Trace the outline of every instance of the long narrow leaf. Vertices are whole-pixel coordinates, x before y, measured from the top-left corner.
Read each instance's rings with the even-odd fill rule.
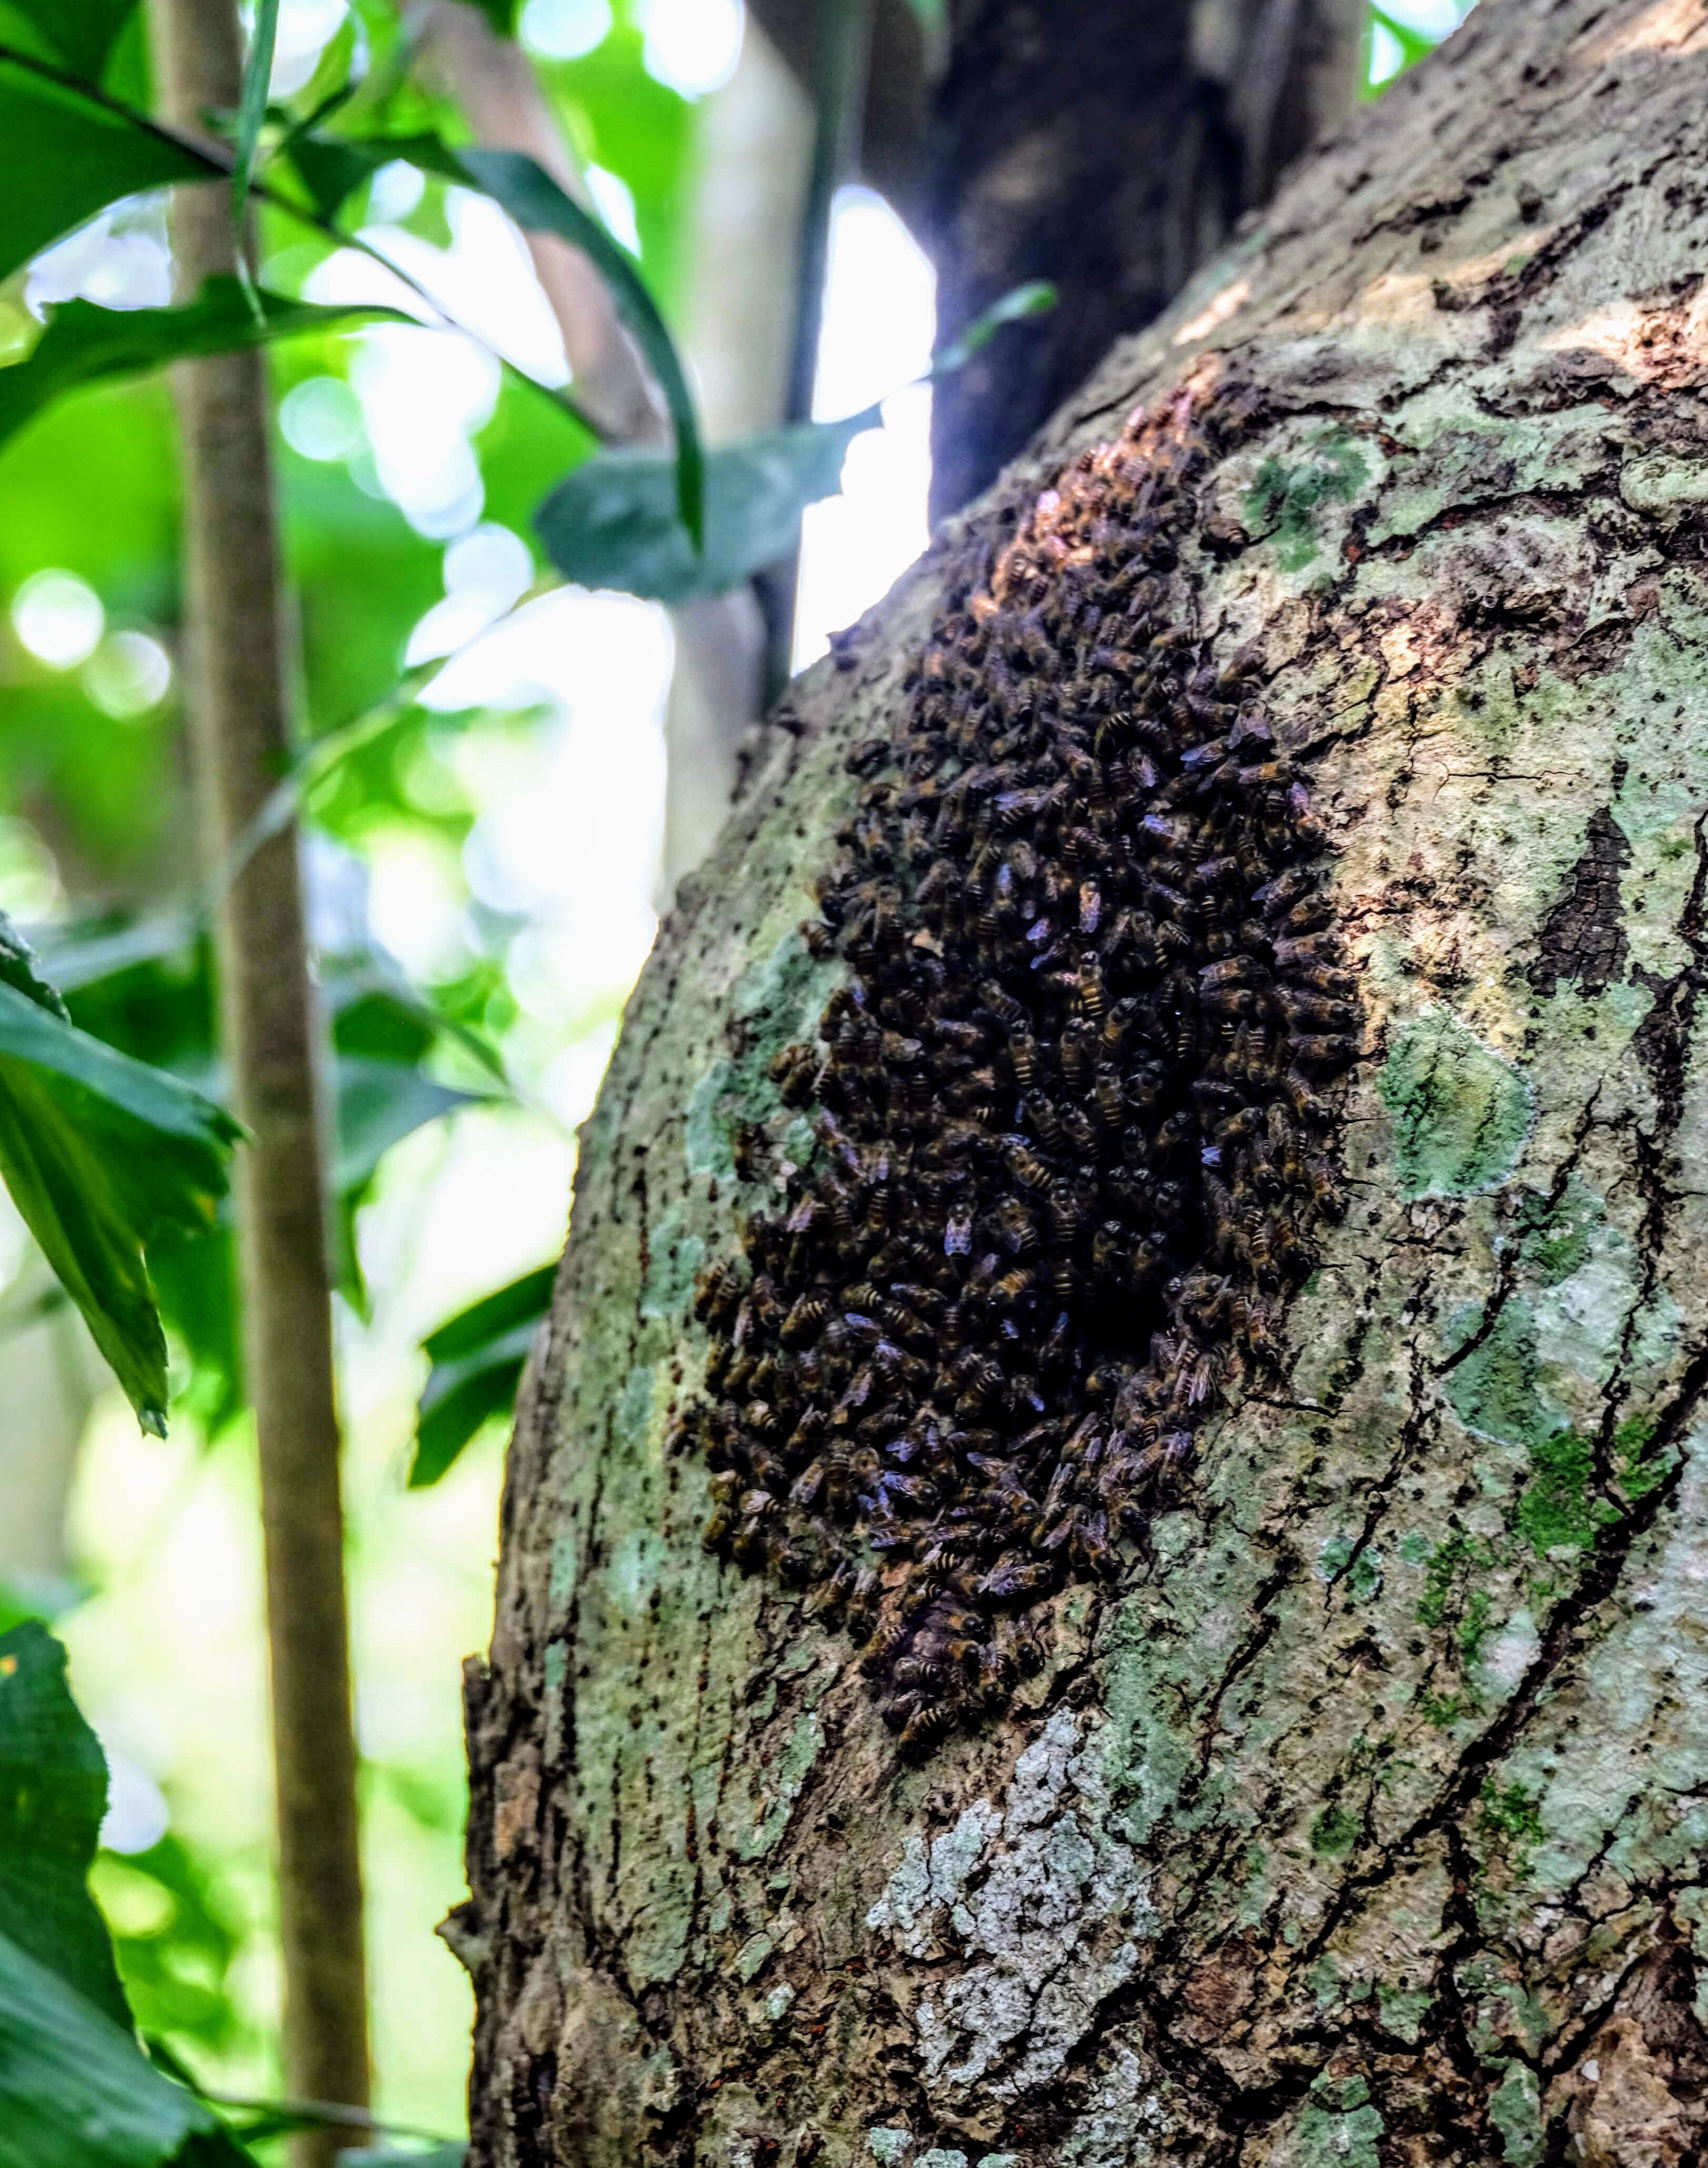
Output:
[[[1034,279],[1011,289],[979,314],[955,340],[942,347],[933,357],[928,378],[934,382],[957,371],[987,346],[1002,326],[1053,311],[1059,300],[1058,290],[1048,280]]]
[[[415,319],[380,306],[315,305],[269,293],[262,295],[265,320],[258,320],[236,278],[221,274],[209,279],[193,301],[168,308],[110,310],[79,298],[58,305],[27,359],[0,371],[0,445],[62,394],[82,385],[150,369],[185,357],[226,352],[304,332],[341,330],[379,319],[411,324]]]
[[[386,164],[401,159],[440,176],[467,183],[470,176],[437,136],[428,133],[362,138],[347,138],[307,129],[289,136],[279,147],[292,162],[323,218],[334,216],[354,190]]]
[[[676,433],[676,512],[696,552],[704,546],[706,473],[692,396],[672,338],[631,257],[595,217],[575,203],[533,158],[512,151],[470,149],[455,154],[476,185],[489,194],[525,229],[554,232],[585,252],[611,286],[619,316],[635,339],[663,391]]]
[[[279,0],[257,0],[253,29],[244,68],[238,111],[235,167],[231,179],[233,223],[237,231],[240,260],[243,252],[242,227],[247,213],[248,192],[255,168],[260,135],[267,114],[279,11]]]

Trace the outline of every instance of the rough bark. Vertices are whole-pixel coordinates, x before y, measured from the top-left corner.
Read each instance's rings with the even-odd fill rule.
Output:
[[[482,2167],[666,2161],[1124,2168],[1164,2155],[1202,2162],[1685,2162],[1708,2144],[1708,1317],[1699,1272],[1705,1106],[1694,1051],[1707,976],[1708,348],[1708,19],[1697,0],[1488,0],[1448,48],[1334,141],[1148,334],[1118,348],[1007,476],[790,696],[716,856],[663,931],[582,1144],[570,1251],[518,1411],[491,1664],[469,1668],[471,1900],[446,1926],[478,1984],[473,2160]],[[700,1390],[708,1340],[692,1318],[697,1275],[732,1253],[785,1125],[770,1057],[814,1031],[837,970],[798,931],[858,793],[849,750],[901,728],[920,656],[958,587],[1079,455],[1215,384],[1251,386],[1249,426],[1195,479],[1199,523],[1168,579],[1194,657],[1248,660],[1331,838],[1328,874],[1366,1020],[1342,1113],[1352,1205],[1282,1325],[1283,1375],[1238,1384],[1113,1582],[1074,1582],[1032,1615],[1046,1659],[1001,1717],[904,1762],[844,1639],[766,1571],[745,1576],[702,1549],[709,1477],[676,1426]]]
[[[1048,276],[1062,295],[1053,315],[1015,332],[939,386],[933,407],[933,516],[955,512],[985,488],[1120,337],[1155,318],[1248,210],[1269,199],[1283,170],[1352,107],[1364,9],[1362,0],[1103,0],[1064,9],[1024,0],[966,0],[953,8],[950,64],[936,94],[927,141],[924,226],[939,275],[939,323],[948,339],[1023,281]]]

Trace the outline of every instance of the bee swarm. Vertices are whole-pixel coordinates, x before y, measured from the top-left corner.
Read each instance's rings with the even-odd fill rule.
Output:
[[[868,780],[809,939],[848,959],[853,977],[828,1003],[818,1044],[784,1048],[772,1072],[787,1104],[817,1103],[813,1164],[789,1174],[784,1209],[745,1224],[748,1271],[731,1260],[703,1280],[698,1310],[713,1334],[705,1400],[687,1418],[714,1469],[708,1543],[751,1570],[768,1566],[866,1643],[862,1661],[905,1750],[925,1752],[956,1722],[1000,1705],[1039,1653],[1021,1615],[1072,1575],[1110,1576],[1190,1457],[1194,1433],[1238,1374],[1275,1362],[1276,1305],[1311,1267],[1313,1222],[1342,1208],[1322,1085],[1355,1059],[1360,1012],[1315,862],[1324,837],[1239,665],[1202,661],[1201,640],[1170,619],[1168,574],[1189,534],[1208,550],[1229,546],[1223,523],[1199,518],[1193,482],[1253,417],[1249,396],[1229,389],[1173,405],[1080,459],[956,593],[914,677],[902,735],[857,747],[849,764]]]

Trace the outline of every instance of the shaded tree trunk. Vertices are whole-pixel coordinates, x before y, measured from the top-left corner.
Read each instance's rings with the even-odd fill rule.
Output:
[[[939,273],[939,326],[952,338],[1005,294],[1031,279],[1049,277],[1062,297],[1051,317],[1013,332],[937,389],[933,412],[933,518],[956,511],[988,486],[1121,337],[1150,322],[1225,239],[1240,214],[1268,200],[1282,171],[1352,108],[1365,8],[1360,0],[1106,0],[1060,9],[1031,0],[963,0],[953,8],[950,56],[928,134],[923,223]]]
[[[1151,321],[1243,215],[1268,202],[1282,173],[1352,109],[1362,47],[1366,0],[1077,0],[1070,8],[1042,7],[1034,0],[947,0],[942,8],[873,0],[858,139],[862,173],[907,221],[937,267],[939,332],[947,344],[1007,292],[1046,276],[1062,296],[1052,316],[998,334],[998,344],[937,387],[933,420],[933,518],[954,512],[984,488],[1099,362],[1114,340]],[[815,32],[824,12],[786,0],[752,0],[752,10],[803,84],[814,80]]]
[[[1329,146],[1148,332],[1117,347],[1010,471],[784,703],[723,844],[664,930],[582,1144],[572,1244],[517,1416],[491,1665],[469,1667],[471,1900],[446,1926],[477,1979],[474,2160],[1137,2168],[1141,2162],[1688,2161],[1708,2126],[1708,1488],[1697,1014],[1707,954],[1706,555],[1708,17],[1683,0],[1502,0]],[[836,1432],[890,1408],[814,1486],[774,1416],[805,1404]],[[1030,991],[1016,959],[1035,910],[1049,967]],[[818,1261],[826,1311],[776,1315]],[[873,1577],[820,1602],[842,1551]],[[1067,1335],[1020,1374],[1058,1300]],[[830,874],[832,932],[799,932]]]

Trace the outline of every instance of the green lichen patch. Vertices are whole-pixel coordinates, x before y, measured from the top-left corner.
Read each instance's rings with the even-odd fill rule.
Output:
[[[1290,2157],[1313,2168],[1381,2168],[1380,2141],[1386,2130],[1384,2119],[1371,2098],[1369,2086],[1362,2077],[1334,2079],[1323,2075],[1314,2080],[1297,2123]]]
[[[1602,1526],[1619,1517],[1605,1501],[1589,1496],[1594,1472],[1593,1443],[1573,1430],[1564,1430],[1531,1443],[1529,1451],[1536,1473],[1519,1498],[1519,1527],[1541,1556],[1560,1546],[1585,1549],[1594,1544]]]
[[[1292,573],[1304,570],[1317,558],[1323,545],[1319,517],[1325,506],[1350,503],[1364,492],[1371,479],[1371,463],[1364,450],[1345,429],[1330,427],[1310,440],[1304,456],[1291,461],[1276,454],[1264,459],[1243,502],[1245,523],[1250,530],[1272,541],[1280,569]]]
[[[1573,1176],[1558,1198],[1527,1192],[1518,1199],[1515,1214],[1519,1254],[1528,1272],[1545,1288],[1552,1288],[1576,1273],[1589,1259],[1593,1234],[1605,1221],[1604,1203]]]
[[[1337,1801],[1325,1805],[1313,1820],[1309,1833],[1313,1851],[1323,1858],[1341,1858],[1350,1855],[1358,1842],[1362,1826],[1357,1816]]]
[[[730,998],[739,1050],[713,1063],[693,1088],[685,1113],[684,1152],[690,1174],[722,1181],[738,1173],[737,1134],[745,1125],[769,1123],[782,1111],[782,1102],[770,1071],[772,1059],[785,1044],[815,1035],[827,998],[845,974],[840,960],[814,959],[798,930],[792,927],[742,975]]]
[[[1460,1531],[1445,1538],[1432,1552],[1426,1570],[1424,1589],[1417,1607],[1419,1623],[1435,1630],[1443,1625],[1456,1605],[1461,1610],[1461,1620],[1470,1623],[1473,1645],[1486,1629],[1490,1602],[1485,1591],[1472,1585],[1474,1576],[1490,1569],[1494,1560],[1488,1544]]]
[[[676,1320],[685,1315],[693,1292],[696,1278],[704,1260],[706,1245],[701,1235],[687,1231],[684,1212],[675,1206],[651,1229],[647,1257],[647,1268],[639,1305],[642,1317],[653,1320]]]
[[[816,1713],[809,1710],[798,1719],[772,1777],[771,1803],[762,1818],[748,1833],[740,1846],[740,1857],[750,1861],[766,1855],[782,1837],[808,1776],[825,1744],[824,1727]]]
[[[1531,1089],[1521,1074],[1472,1033],[1450,1010],[1434,1007],[1411,1021],[1395,1039],[1377,1082],[1377,1091],[1393,1123],[1398,1187],[1403,1197],[1467,1196],[1494,1188],[1511,1173],[1528,1140],[1535,1119]]]
[[[723,1180],[734,1176],[733,1122],[727,1117],[724,1103],[730,1092],[734,1078],[734,1064],[722,1057],[712,1065],[695,1086],[687,1106],[684,1134],[684,1154],[689,1174]]]
[[[1537,1798],[1518,1781],[1501,1786],[1492,1777],[1485,1782],[1480,1796],[1477,1827],[1488,1846],[1504,1857],[1515,1880],[1525,1879],[1534,1849],[1542,1842],[1545,1834]]]
[[[1651,1455],[1648,1449],[1658,1427],[1654,1416],[1644,1413],[1625,1420],[1615,1430],[1614,1443],[1620,1485],[1627,1497],[1635,1502],[1663,1480],[1673,1463],[1674,1456],[1665,1453]]]
[[[1502,2083],[1489,2098],[1488,2118],[1500,2136],[1504,2160],[1514,2168],[1537,2168],[1544,2155],[1546,2142],[1538,2091],[1534,2074],[1521,2061],[1509,2062]]]
[[[1430,2006],[1431,1997],[1427,1990],[1396,1988],[1378,1982],[1376,1992],[1381,2022],[1385,2029],[1408,2044],[1415,2044]]]
[[[1379,1592],[1382,1583],[1380,1554],[1368,1546],[1354,1559],[1355,1542],[1350,1536],[1342,1533],[1326,1538],[1320,1546],[1317,1565],[1318,1577],[1330,1586],[1345,1576],[1344,1584],[1347,1594],[1355,1601],[1368,1601]]]
[[[1486,1308],[1482,1304],[1461,1306],[1449,1315],[1442,1337],[1450,1358],[1468,1350],[1444,1376],[1443,1390],[1451,1407],[1467,1427],[1498,1441],[1536,1450],[1565,1427],[1565,1418],[1546,1399],[1541,1385],[1535,1318],[1528,1304],[1520,1296],[1505,1301],[1485,1330]]]

